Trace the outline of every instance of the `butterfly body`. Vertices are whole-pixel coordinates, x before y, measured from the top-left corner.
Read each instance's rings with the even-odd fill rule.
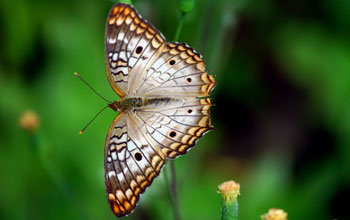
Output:
[[[163,35],[149,23],[141,17],[133,7],[127,4],[117,3],[111,10],[107,19],[105,40],[106,48],[106,63],[107,77],[113,89],[121,99],[110,104],[108,106],[119,113],[113,121],[107,134],[105,145],[105,181],[107,197],[112,210],[116,216],[121,217],[127,215],[133,211],[140,196],[159,174],[167,159],[174,159],[180,155],[184,155],[206,132],[213,128],[211,124],[209,110],[211,106],[209,95],[215,84],[214,76],[208,74],[200,54],[186,44],[174,42],[167,43]]]
[[[179,99],[167,97],[142,97],[132,96],[130,97],[126,97],[124,98],[120,101],[116,101],[109,105],[109,107],[118,112],[126,112],[130,111],[135,112],[138,110],[143,109],[161,107],[166,106],[170,106],[174,103],[184,102],[184,100],[183,99]]]

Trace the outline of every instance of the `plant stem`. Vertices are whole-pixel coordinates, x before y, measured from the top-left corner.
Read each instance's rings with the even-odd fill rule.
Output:
[[[172,194],[173,206],[174,204],[175,218],[177,220],[181,220],[181,217],[179,209],[177,194],[176,180],[176,176],[175,165],[174,161],[171,161],[170,165],[171,175],[171,183],[170,183]]]
[[[238,220],[238,203],[236,199],[235,201],[231,202],[227,202],[223,201],[222,204],[222,213],[221,220]]]
[[[177,27],[174,39],[174,41],[178,41],[181,31],[183,26],[184,20],[186,13],[184,13],[182,12],[180,16],[179,22]]]
[[[166,168],[164,171],[164,175],[166,184],[168,187],[168,191],[171,199],[172,205],[174,209],[174,219],[177,220],[181,220],[181,216],[180,214],[178,202],[177,198],[176,185],[176,175],[174,161],[173,160],[169,161],[170,164],[171,181],[169,184],[169,182]]]

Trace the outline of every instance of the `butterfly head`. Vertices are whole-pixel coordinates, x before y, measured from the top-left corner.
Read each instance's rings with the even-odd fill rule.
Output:
[[[108,108],[109,107],[115,111],[120,112],[122,108],[121,107],[121,101],[115,101],[110,104],[108,104]]]

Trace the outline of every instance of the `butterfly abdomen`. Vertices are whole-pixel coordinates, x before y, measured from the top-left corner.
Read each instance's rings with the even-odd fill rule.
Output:
[[[174,100],[174,99],[167,97],[159,97],[155,98],[145,98],[144,101],[144,106],[148,106],[152,105],[153,106],[161,105],[165,105],[169,103],[170,101]]]
[[[152,107],[152,108],[170,105],[177,103],[181,103],[184,101],[181,99],[179,99],[167,97],[125,97],[121,102],[121,111],[129,111],[127,110],[133,111]]]

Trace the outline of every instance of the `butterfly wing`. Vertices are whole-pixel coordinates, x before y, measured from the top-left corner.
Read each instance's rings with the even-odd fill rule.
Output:
[[[150,108],[145,107],[138,111],[138,115],[145,125],[148,137],[154,142],[155,142],[157,147],[165,154],[167,158],[173,159],[180,155],[187,153],[188,149],[195,145],[197,140],[204,135],[204,133],[213,128],[211,124],[209,110],[211,105],[209,98],[199,99],[193,98],[171,103],[169,102],[166,107]]]
[[[151,139],[155,141],[167,157],[173,159],[180,155],[185,154],[196,142],[204,133],[213,128],[210,121],[209,109],[211,105],[209,98],[202,98],[209,96],[215,84],[214,76],[208,74],[205,68],[204,62],[199,54],[194,49],[183,43],[169,43],[163,48],[162,52],[148,70],[144,79],[139,88],[140,95],[147,97],[157,97],[165,95],[176,100],[181,100],[183,101],[170,102],[166,105],[145,107],[139,110],[138,116],[146,123],[147,133]]]
[[[132,6],[118,2],[111,10],[107,19],[105,38],[106,66],[108,79],[114,91],[122,98],[136,91],[141,81],[144,77],[142,74],[157,58],[165,46],[165,40],[161,33],[157,30],[149,23],[143,19]]]
[[[139,93],[145,96],[158,96],[166,94],[169,96],[182,97],[186,98],[205,97],[209,96],[211,91],[215,85],[215,80],[213,75],[208,75],[207,71],[206,71],[204,62],[200,54],[195,51],[194,49],[183,43],[171,42],[173,43],[167,43],[166,47],[163,48],[162,52],[148,70],[139,89]]]
[[[165,162],[165,156],[145,134],[146,131],[141,121],[128,113],[120,113],[114,120],[108,131],[105,146],[105,182],[107,197],[112,210],[116,216],[120,217],[130,214],[135,207],[140,196],[159,173]]]

